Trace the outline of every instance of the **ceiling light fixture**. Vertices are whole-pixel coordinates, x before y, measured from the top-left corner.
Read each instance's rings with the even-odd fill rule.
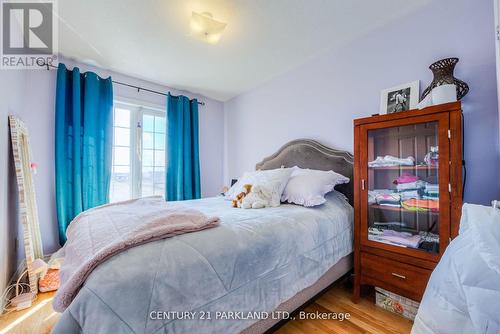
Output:
[[[210,44],[216,44],[218,43],[225,28],[227,24],[213,19],[212,14],[207,12],[199,13],[193,11],[191,19],[191,29],[193,36],[194,36]]]

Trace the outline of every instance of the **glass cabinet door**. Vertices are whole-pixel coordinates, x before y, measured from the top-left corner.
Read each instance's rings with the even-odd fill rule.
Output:
[[[379,243],[431,253],[440,253],[439,239],[440,223],[439,152],[439,120],[424,123],[367,130],[367,177],[363,185],[368,191],[367,215],[368,223],[364,228],[368,229],[367,234],[368,240]]]

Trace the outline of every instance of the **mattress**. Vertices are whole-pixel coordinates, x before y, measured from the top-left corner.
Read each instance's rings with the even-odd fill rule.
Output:
[[[412,328],[412,334],[483,333],[500,333],[500,210],[484,206],[467,204],[463,207],[459,236],[453,240],[447,248],[443,256],[433,272],[429,281]]]
[[[335,191],[327,195],[327,202],[319,207],[309,208],[293,205],[283,205],[279,207],[254,210],[234,209],[222,197],[168,204],[187,206],[221,218],[222,224],[215,228],[148,243],[125,251],[111,258],[94,270],[74,300],[62,315],[52,333],[238,333],[267,317],[281,317],[272,311],[304,289],[311,286],[341,259],[352,252],[353,228],[353,210],[342,194]]]

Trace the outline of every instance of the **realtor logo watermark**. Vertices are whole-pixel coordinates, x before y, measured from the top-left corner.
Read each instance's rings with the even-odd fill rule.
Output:
[[[1,59],[0,68],[5,69],[43,69],[39,64],[51,64],[57,59],[58,45],[56,8],[56,0],[33,0],[29,1],[11,0],[1,0]]]

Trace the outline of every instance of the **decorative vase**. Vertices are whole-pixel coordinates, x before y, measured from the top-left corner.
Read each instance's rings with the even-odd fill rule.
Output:
[[[468,93],[469,89],[468,85],[464,82],[454,77],[454,69],[460,58],[446,58],[437,61],[429,66],[429,69],[433,72],[434,78],[430,85],[423,91],[422,96],[423,100],[430,92],[435,87],[447,84],[453,84],[456,86],[457,100],[459,100],[465,96]]]

